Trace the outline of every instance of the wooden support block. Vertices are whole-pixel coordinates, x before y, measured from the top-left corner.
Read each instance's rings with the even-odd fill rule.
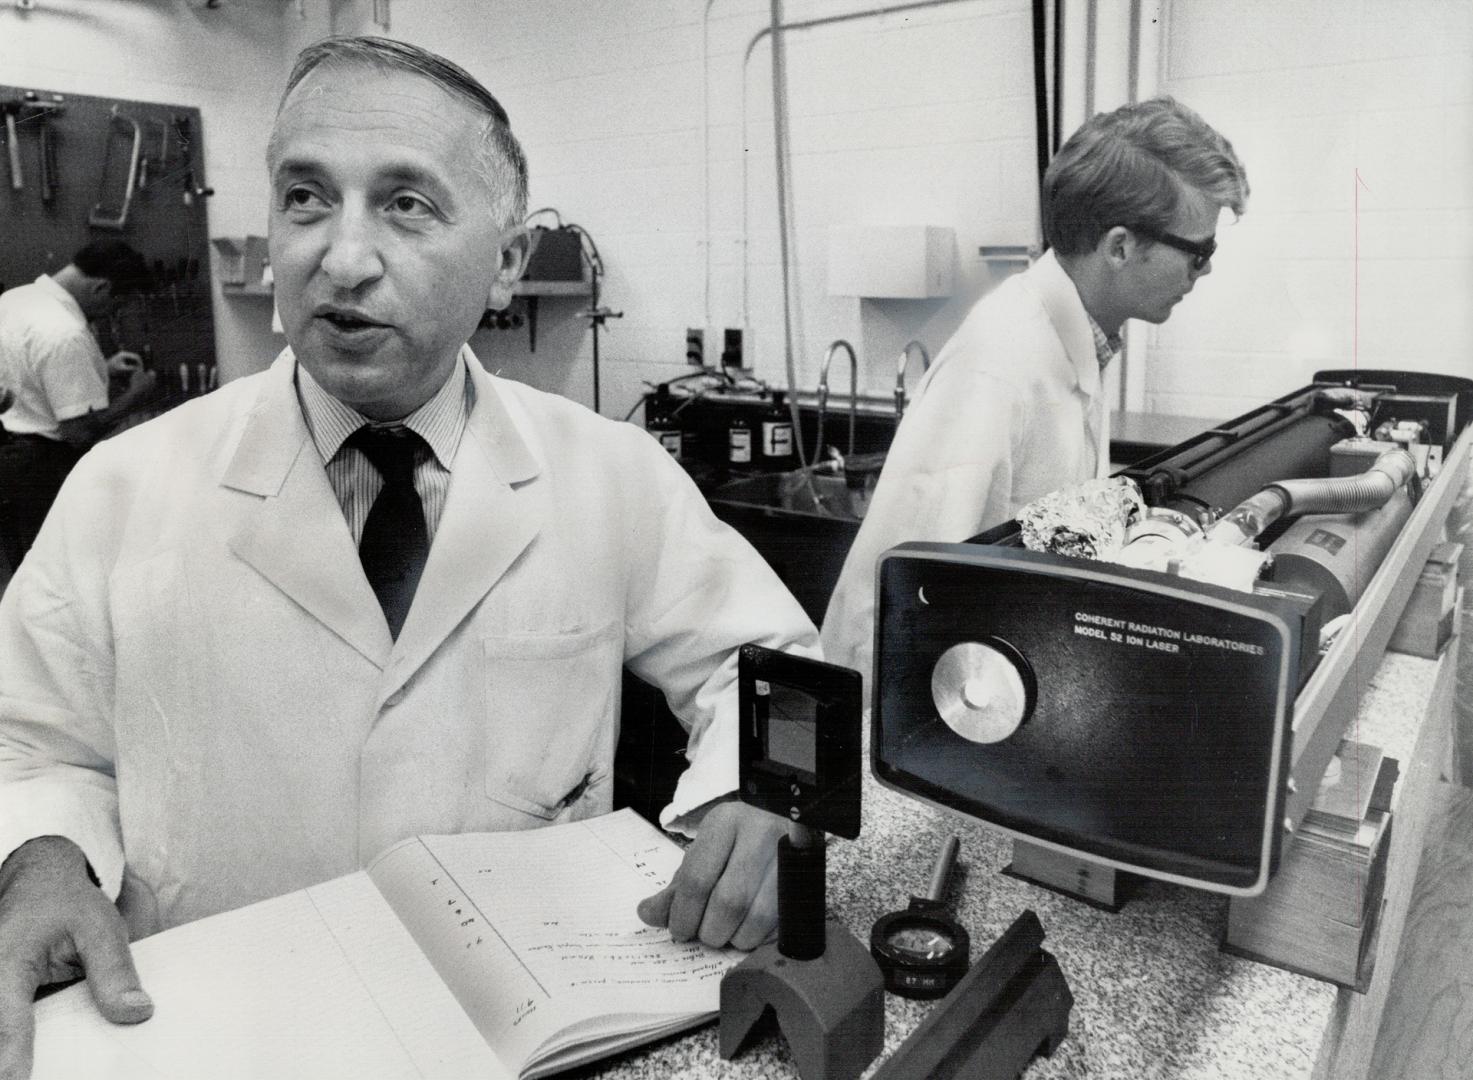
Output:
[[[1016,839],[1013,845],[1013,860],[1003,872],[1111,911],[1118,911],[1126,899],[1126,886],[1132,876],[1116,869]]]
[[[1373,945],[1380,922],[1392,823],[1390,814],[1373,812],[1357,838],[1345,838],[1318,833],[1309,825],[1291,840],[1278,873],[1260,897],[1234,898],[1229,907],[1229,920],[1223,950],[1323,979],[1364,993],[1376,967]]]
[[[1460,543],[1445,542],[1434,547],[1414,587],[1410,598],[1388,644],[1388,649],[1435,659],[1456,632],[1457,615],[1461,607],[1457,576],[1457,570],[1463,547]]]
[[[1453,655],[1446,653],[1438,659],[1425,712],[1420,711],[1415,743],[1405,760],[1391,800],[1394,825],[1381,841],[1385,862],[1375,879],[1367,872],[1365,896],[1379,895],[1375,912],[1366,907],[1363,918],[1364,935],[1357,940],[1362,951],[1355,982],[1314,969],[1318,962],[1303,963],[1306,951],[1301,932],[1291,932],[1271,906],[1264,903],[1283,879],[1281,902],[1303,913],[1324,902],[1308,895],[1295,895],[1295,865],[1302,857],[1303,828],[1287,846],[1278,872],[1261,898],[1233,898],[1229,906],[1229,927],[1223,949],[1304,974],[1311,974],[1362,992],[1343,994],[1340,1006],[1346,1020],[1321,1049],[1322,1075],[1357,1080],[1368,1076],[1370,1048],[1387,993],[1426,833],[1431,793],[1438,780],[1450,736],[1455,667]],[[1350,933],[1327,920],[1316,941],[1334,943],[1336,972],[1343,976],[1352,945]],[[1424,660],[1403,660],[1405,664],[1422,665]]]

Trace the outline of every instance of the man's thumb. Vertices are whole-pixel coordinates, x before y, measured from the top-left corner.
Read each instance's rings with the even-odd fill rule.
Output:
[[[86,981],[99,1012],[110,1022],[128,1024],[143,1022],[153,1014],[154,1006],[152,1000],[142,987],[125,941],[104,934],[86,943],[77,940],[78,955],[86,971]]]
[[[670,910],[674,893],[674,883],[672,882],[659,892],[640,901],[637,907],[637,916],[649,926],[663,927],[668,925]]]

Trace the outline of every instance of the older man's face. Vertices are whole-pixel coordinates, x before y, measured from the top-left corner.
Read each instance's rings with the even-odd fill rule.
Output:
[[[343,402],[374,419],[400,418],[427,400],[443,383],[484,310],[503,255],[501,223],[494,219],[493,200],[477,154],[486,117],[426,79],[405,72],[323,65],[293,90],[276,122],[268,163],[272,190],[269,249],[282,325],[297,358],[323,387]]]

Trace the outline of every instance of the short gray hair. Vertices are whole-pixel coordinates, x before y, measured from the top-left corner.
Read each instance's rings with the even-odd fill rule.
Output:
[[[1140,226],[1157,230],[1168,230],[1179,204],[1182,185],[1195,189],[1221,207],[1229,207],[1239,216],[1245,211],[1249,190],[1246,174],[1229,141],[1207,124],[1197,113],[1166,95],[1093,116],[1068,139],[1046,169],[1041,195],[1041,215],[1045,240],[1062,256],[1092,251],[1103,235],[1115,226]]]
[[[389,38],[367,36],[329,37],[304,48],[299,54],[278,104],[278,114],[293,90],[313,71],[323,64],[397,70],[424,77],[487,116],[479,156],[482,162],[482,176],[495,197],[494,211],[503,228],[522,223],[526,216],[528,173],[525,155],[510,126],[509,117],[502,105],[479,81],[454,62],[422,48]]]

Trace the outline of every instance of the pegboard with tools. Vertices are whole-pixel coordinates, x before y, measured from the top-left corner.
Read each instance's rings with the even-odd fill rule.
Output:
[[[4,153],[0,168],[0,221],[5,222],[0,250],[0,286],[15,287],[62,268],[85,243],[102,238],[120,238],[142,253],[155,279],[148,293],[124,302],[112,318],[93,326],[105,356],[123,348],[138,353],[159,376],[156,412],[214,384],[215,360],[207,215],[209,189],[206,184],[199,108],[59,93],[35,87],[0,85],[0,112]]]

